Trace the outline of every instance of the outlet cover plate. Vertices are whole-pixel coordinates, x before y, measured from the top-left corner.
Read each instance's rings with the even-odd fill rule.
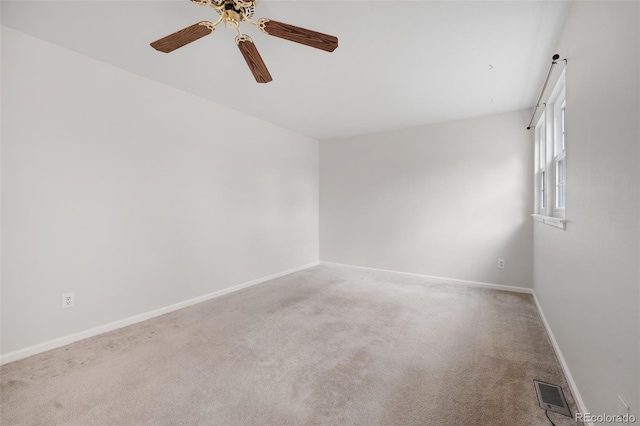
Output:
[[[62,305],[62,309],[65,309],[74,307],[75,303],[75,296],[73,292],[68,292],[70,293],[66,293],[62,294],[62,300],[61,298]]]

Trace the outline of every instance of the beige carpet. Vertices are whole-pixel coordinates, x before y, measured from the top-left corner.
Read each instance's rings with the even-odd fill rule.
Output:
[[[404,275],[322,265],[179,311],[1,367],[1,425],[294,425],[317,424],[352,425],[476,425],[501,426],[550,425],[537,403],[533,379],[561,384],[574,413],[574,403],[531,296],[450,284]],[[550,414],[556,425],[575,425],[571,418]]]

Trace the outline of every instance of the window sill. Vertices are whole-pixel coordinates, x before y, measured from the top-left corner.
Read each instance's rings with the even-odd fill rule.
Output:
[[[532,214],[533,220],[539,222],[564,230],[566,229],[566,220],[563,218],[547,216],[536,214]]]

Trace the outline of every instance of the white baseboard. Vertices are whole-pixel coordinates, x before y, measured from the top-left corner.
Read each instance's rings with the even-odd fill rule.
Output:
[[[320,265],[331,265],[356,268],[366,270],[379,271],[419,277],[438,280],[446,283],[467,285],[477,287],[513,292],[529,294],[533,294],[533,290],[529,288],[513,286],[496,284],[474,281],[456,279],[441,277],[426,275],[422,274],[391,270],[367,267],[355,265],[345,264],[330,262],[320,261]]]
[[[34,355],[70,344],[84,339],[131,325],[209,300],[253,286],[258,284],[318,265],[318,261],[262,277],[214,292],[168,306],[120,320],[66,336],[48,341],[9,353],[0,356],[0,365],[6,364],[12,362]]]
[[[547,320],[540,304],[534,291],[532,294],[537,308],[553,347],[560,362],[564,374],[569,386],[578,410],[583,413],[589,413],[586,407],[576,384],[570,371],[567,363],[562,353],[557,341]],[[584,422],[585,426],[593,426],[593,423],[588,423]]]

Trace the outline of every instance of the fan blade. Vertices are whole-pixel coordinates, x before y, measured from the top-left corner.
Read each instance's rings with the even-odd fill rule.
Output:
[[[317,32],[303,28],[263,18],[258,21],[259,28],[266,34],[295,42],[329,52],[333,52],[338,46],[338,38],[333,36]]]
[[[255,45],[250,37],[246,35],[236,36],[236,42],[246,62],[258,83],[267,83],[273,80]]]
[[[174,33],[164,37],[149,44],[155,49],[165,53],[169,53],[183,46],[201,38],[211,33],[215,30],[214,24],[208,21],[202,21],[180,30]]]

